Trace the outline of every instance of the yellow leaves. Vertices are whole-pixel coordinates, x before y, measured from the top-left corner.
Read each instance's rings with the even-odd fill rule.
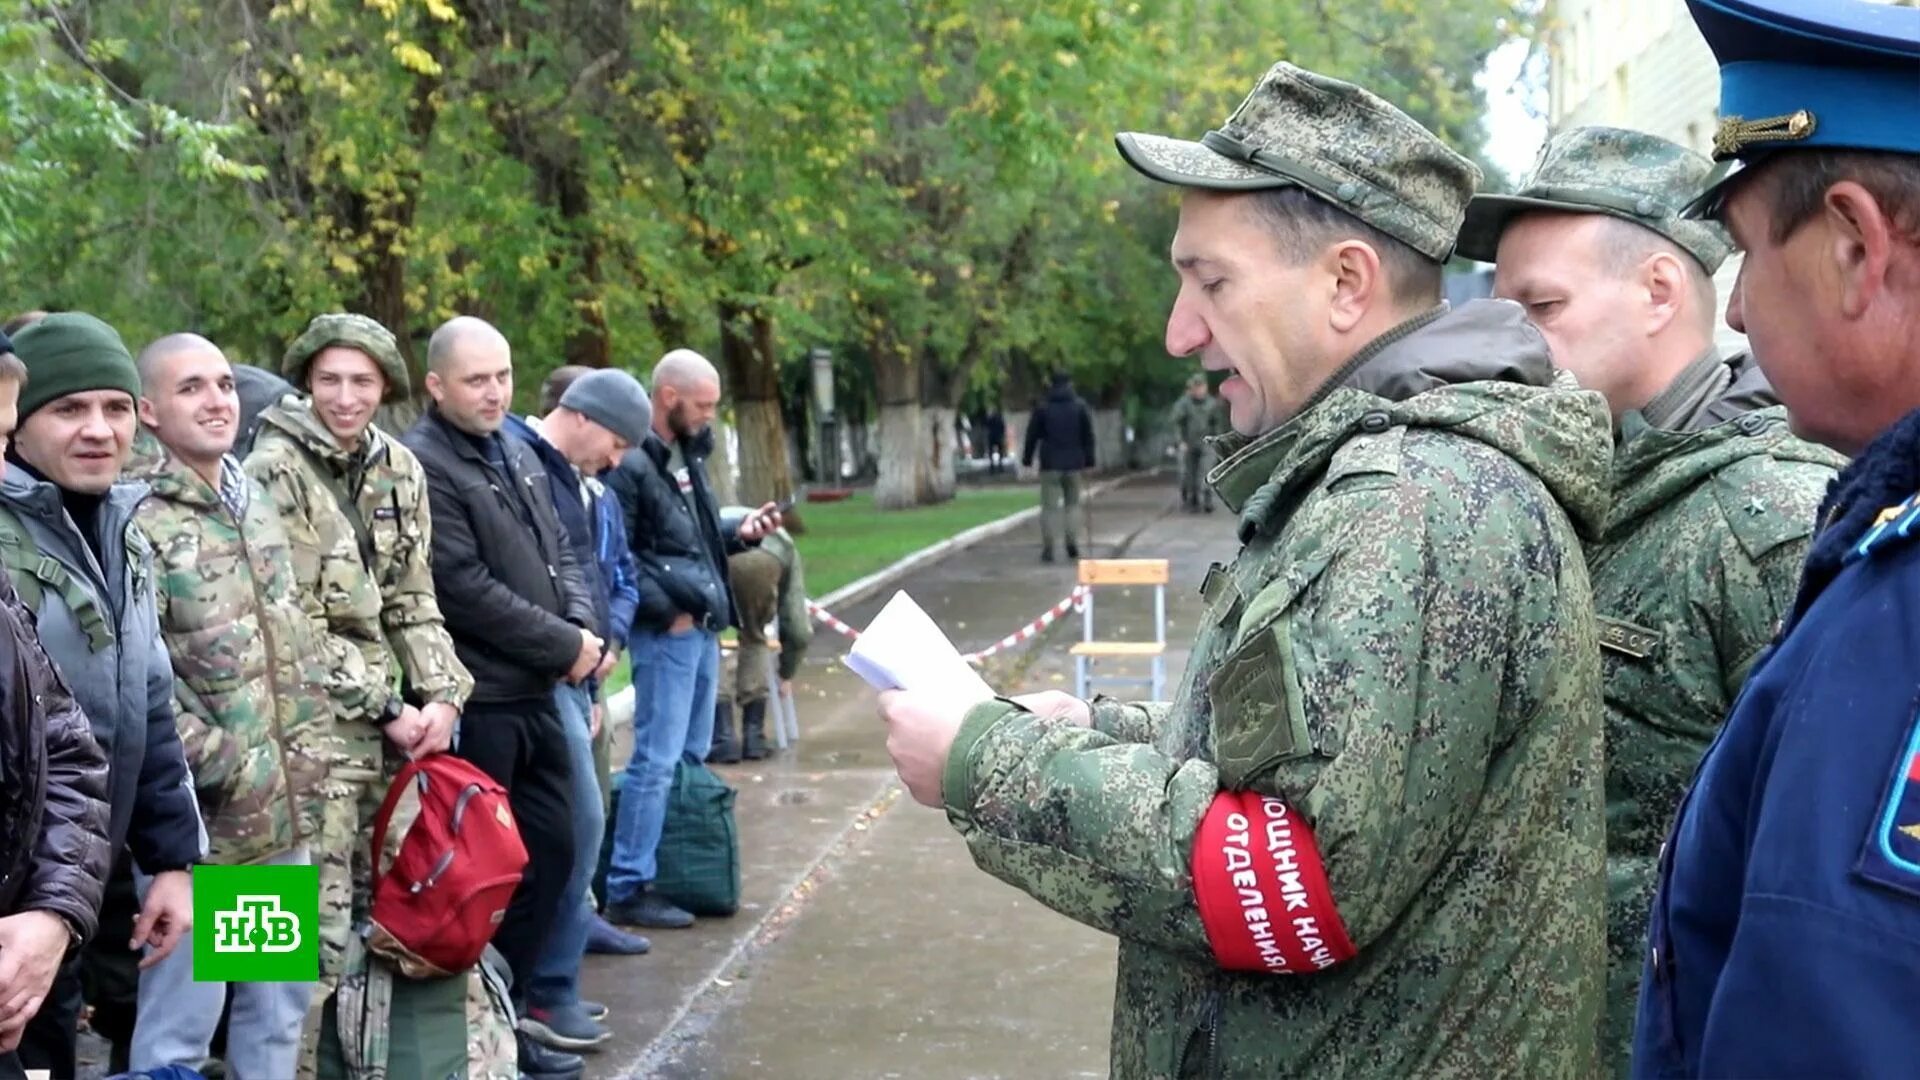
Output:
[[[442,74],[443,68],[439,61],[423,48],[411,42],[402,42],[393,47],[392,52],[394,57],[403,67],[420,75],[435,76]]]
[[[1065,49],[1054,52],[1054,59],[1062,68],[1073,68],[1078,62],[1077,54]]]
[[[336,252],[331,257],[330,264],[334,271],[340,274],[349,276],[358,274],[358,265],[351,256],[343,252]]]
[[[377,12],[389,19],[397,18],[399,11],[399,0],[362,0],[368,9]]]
[[[430,17],[438,21],[446,23],[456,23],[459,18],[457,11],[445,0],[424,0],[424,6]]]

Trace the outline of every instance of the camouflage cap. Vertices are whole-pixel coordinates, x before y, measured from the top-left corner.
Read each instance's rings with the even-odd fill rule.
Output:
[[[1363,88],[1282,62],[1275,64],[1225,123],[1198,142],[1128,131],[1115,137],[1120,153],[1131,166],[1151,178],[1180,186],[1222,191],[1248,191],[1290,186],[1302,188],[1439,262],[1451,252],[1465,207],[1481,175],[1476,167],[1403,112]]]
[[[345,346],[362,351],[375,361],[388,381],[383,401],[403,400],[410,396],[411,386],[407,368],[400,354],[395,336],[377,321],[362,315],[350,313],[329,313],[316,316],[301,335],[290,345],[282,360],[280,375],[305,392],[307,367],[318,353],[331,346]]]
[[[1590,125],[1565,132],[1546,142],[1531,174],[1515,195],[1477,195],[1468,206],[1458,245],[1458,254],[1485,262],[1494,262],[1501,234],[1513,218],[1533,210],[1605,214],[1638,224],[1667,238],[1694,257],[1710,273],[1716,271],[1733,249],[1726,230],[1712,222],[1686,219],[1683,213],[1714,167],[1708,159],[1677,144],[1644,132]]]

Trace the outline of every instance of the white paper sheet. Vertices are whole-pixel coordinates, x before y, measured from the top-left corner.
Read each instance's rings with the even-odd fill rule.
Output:
[[[992,690],[958,652],[945,634],[908,594],[900,590],[865,629],[845,658],[845,664],[878,690],[901,689],[931,693],[969,705],[995,696]]]

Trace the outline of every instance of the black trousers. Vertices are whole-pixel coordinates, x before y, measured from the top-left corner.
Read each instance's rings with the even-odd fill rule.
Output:
[[[77,1047],[79,1017],[85,1004],[94,1004],[93,1030],[113,1045],[109,1072],[125,1071],[136,1007],[139,954],[127,947],[140,908],[129,859],[124,851],[112,867],[104,892],[98,931],[82,948],[67,952],[39,1012],[28,1023],[16,1055],[19,1067],[48,1070],[53,1077],[72,1077],[78,1074]],[[0,1080],[9,1077],[6,1055],[0,1055]]]
[[[505,786],[530,861],[493,942],[511,969],[516,998],[531,981],[534,968],[556,916],[575,858],[570,790],[572,765],[558,709],[551,698],[501,703],[469,703],[461,717],[458,754]]]

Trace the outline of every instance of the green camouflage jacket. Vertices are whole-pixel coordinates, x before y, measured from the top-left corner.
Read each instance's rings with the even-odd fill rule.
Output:
[[[320,802],[334,752],[324,670],[313,644],[313,629],[297,595],[287,538],[275,506],[230,457],[224,460],[225,480],[240,513],[196,472],[166,453],[143,431],[142,440],[158,451],[145,454],[137,475],[151,485],[134,518],[153,548],[159,624],[174,671],[175,718],[192,771],[210,842],[210,863],[246,864],[313,840],[318,830]]]
[[[1731,398],[1750,391],[1759,373],[1742,357],[1726,363],[1714,358],[1701,362],[1719,376],[1716,391],[1671,415],[1625,415],[1614,466],[1614,493],[1605,528],[1586,548],[1601,633],[1606,706],[1609,989],[1605,1041],[1611,1071],[1627,1076],[1649,907],[1655,890],[1659,850],[1699,760],[1727,715],[1757,655],[1769,643],[1793,599],[1820,502],[1844,458],[1791,436],[1783,407],[1729,412]]]
[[[943,778],[948,813],[980,866],[1068,916],[1121,938],[1110,1066],[1115,1076],[1588,1078],[1596,1072],[1603,983],[1604,860],[1600,667],[1588,582],[1576,532],[1596,529],[1605,515],[1611,425],[1602,399],[1554,376],[1545,346],[1512,303],[1478,302],[1405,324],[1362,352],[1292,422],[1254,441],[1224,437],[1214,487],[1238,516],[1242,551],[1210,577],[1188,668],[1171,703],[1096,702],[1092,729],[1030,715],[1006,700],[976,706],[962,726]],[[1299,975],[1248,974],[1219,967],[1198,913],[1190,868],[1196,828],[1221,790],[1275,795],[1312,824],[1334,903],[1358,955],[1340,967]]]
[[[374,723],[401,679],[416,701],[464,705],[473,680],[455,654],[436,601],[430,567],[431,528],[423,470],[412,452],[377,428],[369,427],[357,452],[343,451],[313,412],[309,398],[289,398],[267,409],[246,467],[282,507],[302,594],[313,616],[326,630],[320,641],[331,675],[329,687],[348,758],[344,779],[367,779],[381,768],[382,735]],[[336,487],[350,498],[365,528],[365,544],[334,492]]]
[[[1211,396],[1197,400],[1184,393],[1170,411],[1171,428],[1178,441],[1196,447],[1201,446],[1204,440],[1228,432],[1225,410],[1219,400]]]

